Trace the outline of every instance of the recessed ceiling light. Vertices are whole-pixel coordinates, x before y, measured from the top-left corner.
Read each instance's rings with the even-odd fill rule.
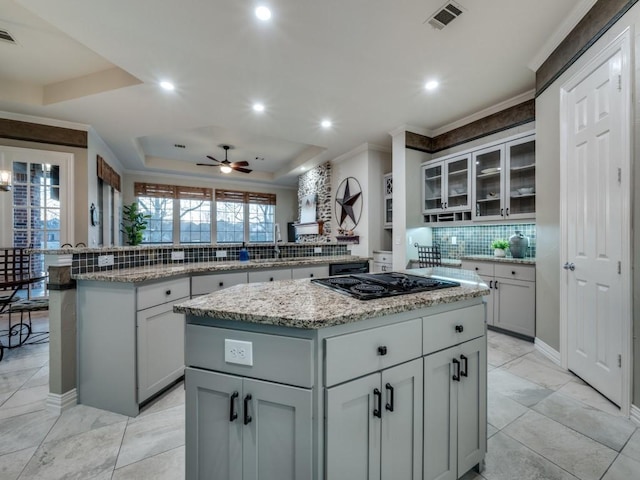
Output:
[[[255,10],[255,14],[257,18],[263,21],[268,21],[271,17],[271,12],[269,8],[265,6],[258,6]]]
[[[324,128],[330,128],[332,126],[332,122],[329,120],[326,119],[321,122],[321,126]]]
[[[431,91],[435,89],[439,86],[439,82],[435,80],[431,80],[425,84],[425,89]]]
[[[173,91],[175,88],[174,84],[168,81],[161,81],[160,84],[160,86],[164,89],[168,91]]]
[[[262,112],[265,110],[265,106],[264,105],[260,103],[257,103],[253,105],[253,110],[257,112]]]

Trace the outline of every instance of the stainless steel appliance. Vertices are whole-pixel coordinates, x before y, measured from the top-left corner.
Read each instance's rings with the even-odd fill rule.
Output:
[[[333,263],[329,264],[329,276],[339,275],[354,274],[365,273],[369,272],[369,261],[363,261],[361,262],[339,263]]]
[[[435,290],[460,286],[458,282],[397,272],[374,273],[357,274],[317,279],[312,279],[313,282],[341,293],[352,296],[361,300],[366,300]]]

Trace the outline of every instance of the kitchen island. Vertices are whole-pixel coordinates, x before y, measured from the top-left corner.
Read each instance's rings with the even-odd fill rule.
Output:
[[[186,314],[185,353],[186,418],[186,479],[224,478],[229,479],[256,478],[271,479],[325,479],[358,478],[407,479],[458,479],[472,468],[481,468],[486,450],[486,343],[485,308],[481,298],[490,291],[475,273],[456,269],[434,268],[413,270],[409,273],[459,282],[459,287],[363,301],[332,291],[306,279],[241,285],[174,305],[174,312]]]

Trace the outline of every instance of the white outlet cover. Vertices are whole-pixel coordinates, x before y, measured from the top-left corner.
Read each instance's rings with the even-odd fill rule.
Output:
[[[223,258],[227,257],[227,251],[225,250],[217,250],[215,253],[216,258]]]
[[[171,259],[174,261],[180,260],[184,260],[185,256],[185,252],[183,251],[172,251],[171,254]]]
[[[110,266],[114,265],[114,255],[110,254],[112,255],[99,255],[98,258],[98,266]]]
[[[240,365],[253,366],[252,342],[229,339],[225,339],[225,362]]]
[[[314,247],[314,253],[317,254],[321,254],[322,252],[322,247]]]

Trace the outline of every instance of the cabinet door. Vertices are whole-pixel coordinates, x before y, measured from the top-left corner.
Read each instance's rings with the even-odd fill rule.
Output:
[[[460,211],[469,210],[471,202],[470,179],[470,155],[465,155],[467,156],[446,160],[444,169],[445,181],[444,181],[446,197],[444,200],[444,209],[447,211]]]
[[[313,458],[312,449],[312,399],[311,390],[248,379],[244,379],[243,390],[243,411],[241,420],[243,424],[251,417],[250,421],[243,428],[243,480],[289,480],[313,478],[312,471]],[[227,478],[214,476],[209,478]],[[244,411],[245,404],[249,411]],[[245,400],[249,394],[251,399]]]
[[[442,212],[444,206],[442,185],[443,181],[443,162],[439,162],[431,165],[426,165],[422,167],[423,181],[423,213],[438,213]]]
[[[458,347],[453,347],[424,357],[424,446],[423,451],[425,480],[457,480],[457,469],[456,452],[458,439],[456,426],[457,422],[457,382],[451,380],[455,370],[452,363],[455,358],[458,362]]]
[[[494,293],[496,301],[495,326],[526,335],[531,337],[535,337],[535,282],[524,281],[511,279],[496,278],[497,284],[494,285]]]
[[[505,176],[505,196],[508,200],[505,211],[505,216],[512,219],[525,218],[535,218],[535,175],[536,171],[535,162],[535,141],[533,136],[512,141],[506,144],[506,157],[507,173]]]
[[[186,480],[226,479],[231,480],[242,480],[242,388],[242,378],[191,368],[187,368],[185,374],[186,404]],[[232,418],[231,404],[237,417]]]
[[[173,312],[173,303],[168,303],[137,312],[137,362],[138,384],[138,403],[142,402],[183,375],[184,369],[184,336],[185,322],[183,314],[177,314]],[[176,301],[186,300],[187,297]]]
[[[481,275],[482,280],[489,286],[490,286],[490,290],[489,294],[484,296],[483,298],[486,303],[487,312],[487,316],[486,320],[488,325],[495,325],[495,313],[496,309],[495,304],[496,292],[494,288],[494,284],[495,280],[494,277],[484,276]]]
[[[239,284],[247,284],[247,272],[228,272],[226,273],[222,273],[202,275],[194,275],[191,279],[191,290],[192,296],[204,295],[210,293]]]
[[[487,370],[486,355],[486,336],[459,345],[460,352],[458,356],[461,363],[461,377],[459,382],[455,382],[458,388],[457,433],[458,440],[457,455],[457,475],[461,476],[481,461],[486,453],[486,424],[487,420],[486,391]]]
[[[380,391],[380,374],[376,373],[326,390],[326,430],[325,434],[326,450],[326,479],[347,479],[380,480],[380,450],[381,418],[374,414],[381,403],[381,396],[374,394],[374,390]]]
[[[413,361],[382,371],[383,408],[382,419],[381,480],[422,480],[422,423],[423,401],[423,370],[422,359],[417,359]]]
[[[504,206],[503,202],[504,194],[503,182],[504,164],[504,145],[493,146],[473,153],[473,164],[474,178],[473,189],[475,206],[474,211],[474,220],[491,220],[502,219],[504,215]]]
[[[320,265],[322,266],[300,267],[296,268],[292,268],[292,279],[315,278],[321,278],[329,276],[329,269],[328,265]]]
[[[383,222],[385,228],[392,228],[392,204],[393,182],[393,178],[392,174],[388,174],[383,177],[384,217]]]

